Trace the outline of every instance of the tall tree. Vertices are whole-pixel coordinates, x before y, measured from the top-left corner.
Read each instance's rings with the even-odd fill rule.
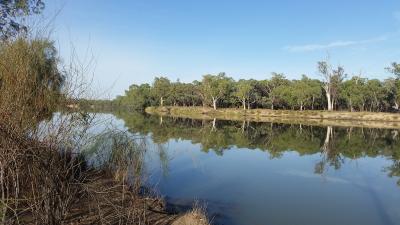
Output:
[[[134,110],[142,110],[154,103],[153,102],[153,99],[151,95],[151,87],[149,84],[135,85],[136,84],[129,86],[129,90],[125,91],[125,96],[121,99],[121,103],[130,108]]]
[[[289,83],[290,82],[286,79],[284,74],[282,73],[276,73],[274,72],[273,71],[271,80],[268,81],[266,85],[267,90],[268,94],[268,99],[271,105],[271,109],[273,110],[277,100],[278,99],[276,93],[278,92],[274,91],[274,90],[281,86],[288,85]]]
[[[365,89],[367,101],[368,101],[370,107],[370,111],[374,110],[378,111],[381,110],[381,109],[384,104],[385,97],[388,95],[383,85],[380,81],[376,79],[371,79],[373,80],[368,80],[365,85],[366,85]]]
[[[359,76],[354,76],[349,80],[347,80],[342,83],[341,97],[345,100],[348,105],[348,107],[350,111],[354,111],[354,107],[356,106],[360,111],[363,111],[365,106],[366,101],[366,91],[365,87],[366,79],[362,78]]]
[[[400,104],[400,81],[399,79],[389,78],[384,81],[384,87],[387,93],[387,100],[391,107],[389,108],[394,108],[395,110],[399,110]]]
[[[310,106],[313,109],[316,97],[321,95],[321,87],[320,83],[307,77],[306,75],[302,75],[302,79],[297,81],[297,80],[293,81],[291,91],[294,102],[296,102],[300,109],[300,110],[304,110],[306,106]]]
[[[165,98],[170,94],[171,88],[171,83],[168,78],[164,77],[156,77],[153,83],[153,90],[154,96],[156,96],[160,101],[160,106],[163,106],[164,104]]]
[[[220,99],[225,97],[228,95],[232,88],[233,84],[233,80],[225,75],[225,73],[220,73],[217,75],[204,75],[203,78],[201,85],[202,92],[205,96],[209,96],[211,98],[213,107],[216,111],[217,107],[217,104]]]
[[[249,103],[251,95],[254,89],[254,84],[253,86],[252,81],[248,80],[240,79],[236,84],[236,89],[234,95],[241,101],[243,109],[246,110],[246,105],[248,105],[247,107],[249,108]]]
[[[388,71],[395,75],[395,78],[393,79],[389,79],[388,81],[390,92],[391,92],[394,104],[394,108],[397,110],[399,110],[400,106],[398,105],[400,105],[399,100],[400,102],[400,64],[393,62],[390,67],[386,68]]]
[[[337,69],[332,69],[331,65],[327,62],[325,61],[321,61],[319,62],[318,63],[318,69],[319,73],[323,76],[324,79],[323,84],[323,88],[325,91],[326,96],[328,105],[328,110],[330,111],[334,110],[334,106],[336,101],[339,94],[339,90],[340,84],[344,78],[345,74],[344,73],[344,69],[338,65]]]

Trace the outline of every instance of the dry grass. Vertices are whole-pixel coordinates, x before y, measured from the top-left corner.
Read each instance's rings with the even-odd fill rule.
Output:
[[[210,225],[210,223],[207,218],[206,213],[205,207],[200,206],[197,202],[194,205],[192,210],[178,217],[171,225]]]
[[[3,224],[168,224],[177,217],[164,212],[164,202],[159,198],[139,194],[140,184],[133,185],[127,182],[127,177],[132,175],[129,170],[141,167],[142,161],[135,157],[122,161],[115,162],[113,158],[109,160],[111,164],[106,164],[100,169],[90,169],[80,157],[69,152],[60,153],[58,149],[54,149],[41,142],[27,138],[23,139],[2,127],[0,131],[2,137],[0,141],[0,149],[2,153],[0,158],[1,166],[1,178],[3,214],[2,220]],[[123,142],[115,144],[121,151],[132,152],[128,149],[122,150],[121,145],[125,145]],[[128,155],[116,153],[122,156]]]

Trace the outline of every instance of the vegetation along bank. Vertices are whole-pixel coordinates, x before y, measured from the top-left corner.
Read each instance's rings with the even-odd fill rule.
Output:
[[[343,67],[333,67],[327,60],[316,63],[320,79],[311,78],[303,74],[300,79],[289,80],[283,73],[272,73],[271,77],[265,80],[241,79],[237,81],[223,73],[203,75],[202,80],[188,83],[178,81],[174,82],[165,77],[156,77],[152,84],[131,85],[124,95],[118,96],[112,101],[97,101],[91,103],[106,108],[123,108],[131,110],[143,110],[147,107],[156,106],[195,106],[212,107],[215,111],[219,108],[240,108],[245,110],[258,108],[276,110],[294,110],[298,111],[311,110],[374,112],[398,112],[400,102],[400,64],[394,63],[382,70],[393,75],[385,80],[368,79],[360,75],[347,75]]]

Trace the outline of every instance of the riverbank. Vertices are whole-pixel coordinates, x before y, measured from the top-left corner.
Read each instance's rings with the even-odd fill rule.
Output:
[[[112,145],[118,144],[119,148],[113,151],[115,161],[109,161],[100,166],[89,165],[84,152],[77,154],[65,148],[61,148],[49,139],[45,141],[18,133],[11,126],[0,124],[0,158],[2,175],[0,182],[11,191],[3,193],[3,199],[0,205],[0,214],[3,224],[12,224],[16,221],[23,224],[154,224],[165,225],[169,224],[186,225],[190,224],[199,225],[208,225],[208,221],[204,211],[196,205],[190,212],[178,213],[167,209],[165,200],[160,196],[153,194],[153,189],[142,184],[142,175],[130,173],[131,166],[135,168],[142,168],[144,163],[141,157],[127,158],[127,154],[138,153],[139,149],[135,150],[133,145],[120,141]],[[18,191],[13,190],[17,185]],[[15,211],[8,210],[16,207]],[[121,156],[121,160],[116,156]]]
[[[239,109],[223,108],[215,110],[211,108],[195,107],[149,107],[144,110],[149,114],[196,119],[202,119],[213,120],[211,119],[225,120],[265,122],[300,124],[310,125],[327,126],[361,127],[372,128],[400,129],[400,113],[355,112],[333,111],[313,111],[309,110],[305,111],[278,110],[260,109],[253,109],[247,110]]]

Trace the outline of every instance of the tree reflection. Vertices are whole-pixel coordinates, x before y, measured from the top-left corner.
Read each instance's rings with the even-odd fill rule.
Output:
[[[335,147],[335,145],[334,130],[332,126],[327,126],[326,128],[326,132],[325,139],[322,145],[321,150],[322,152],[321,161],[316,164],[315,167],[315,173],[319,174],[323,174],[326,170],[328,167],[326,166],[332,167],[337,170],[338,169],[340,169],[342,163],[344,163],[344,159],[339,151],[336,150],[339,149]]]
[[[156,144],[163,144],[172,139],[179,140],[189,140],[194,144],[200,144],[202,151],[207,152],[213,151],[216,155],[222,155],[226,151],[234,147],[238,148],[255,149],[267,152],[270,158],[278,158],[289,152],[295,152],[301,156],[320,154],[321,158],[314,168],[314,173],[323,174],[331,168],[338,170],[344,164],[346,159],[354,160],[363,157],[374,157],[381,156],[393,161],[393,165],[387,168],[388,175],[394,177],[400,177],[400,143],[398,130],[342,127],[324,127],[303,125],[243,121],[199,120],[165,117],[161,121],[160,117],[130,113],[118,113],[117,117],[123,119],[130,132],[145,135],[150,135]]]

